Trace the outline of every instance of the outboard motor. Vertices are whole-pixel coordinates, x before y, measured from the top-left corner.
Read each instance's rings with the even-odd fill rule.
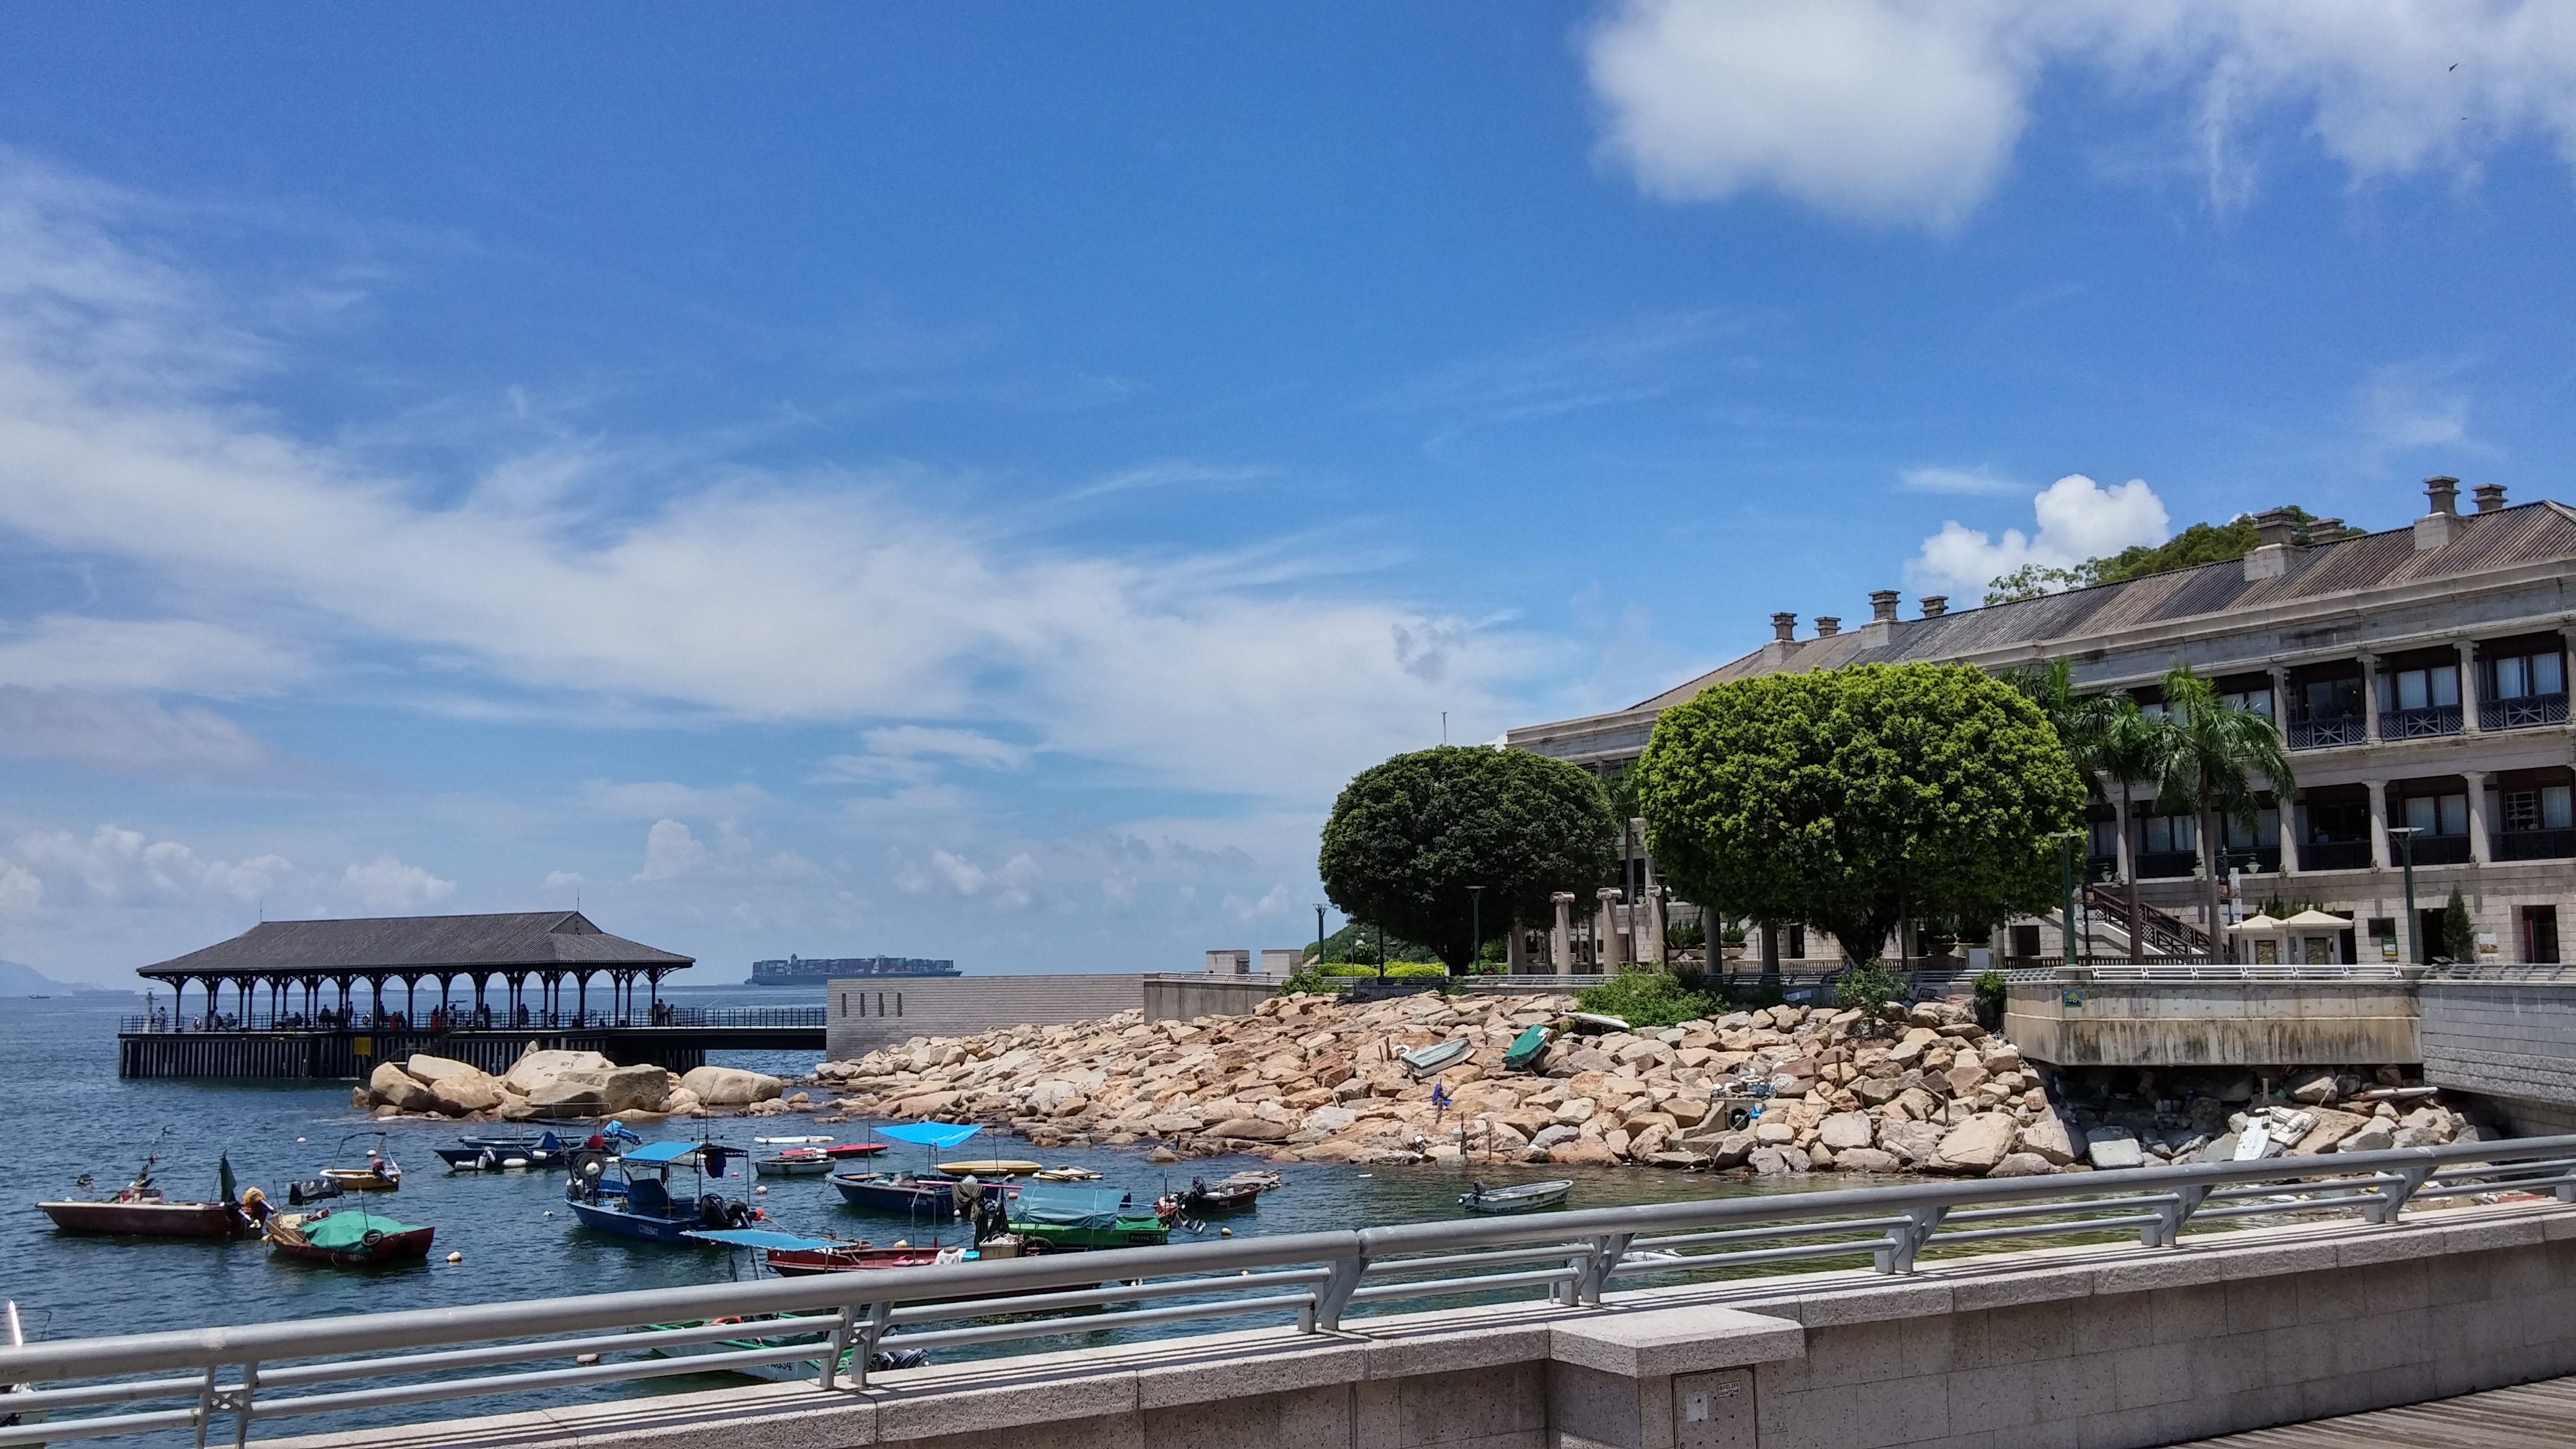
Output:
[[[719,1229],[729,1225],[726,1199],[717,1194],[709,1193],[701,1196],[698,1203],[700,1227]]]

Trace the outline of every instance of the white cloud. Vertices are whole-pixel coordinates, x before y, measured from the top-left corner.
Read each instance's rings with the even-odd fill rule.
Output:
[[[599,813],[618,819],[656,819],[676,816],[729,817],[756,810],[771,803],[771,796],[755,785],[740,782],[720,788],[705,788],[664,781],[619,783],[594,779],[583,786],[583,799]]]
[[[708,854],[705,846],[695,838],[689,827],[680,821],[666,818],[657,821],[648,829],[644,865],[633,879],[638,882],[668,881],[680,877],[706,862]]]
[[[128,564],[186,598],[209,635],[256,642],[217,650],[170,686],[210,691],[272,687],[293,662],[372,646],[416,661],[450,700],[480,680],[585,705],[646,704],[769,721],[984,720],[1027,731],[1027,746],[958,731],[947,752],[880,756],[1006,767],[1036,748],[1114,762],[1181,785],[1307,799],[1412,738],[1398,722],[1437,713],[1504,715],[1503,689],[1537,664],[1532,644],[1493,627],[1428,616],[1261,554],[1117,557],[1048,548],[896,497],[925,494],[916,475],[704,473],[646,499],[617,485],[641,465],[686,472],[681,445],[548,444],[542,466],[504,458],[470,486],[392,472],[326,444],[276,431],[220,395],[257,349],[225,349],[219,365],[198,343],[223,331],[223,309],[166,268],[142,260],[89,212],[65,215],[40,177],[0,164],[0,528],[42,548]]]
[[[145,696],[0,685],[0,755],[68,760],[121,771],[185,768],[244,769],[262,762],[268,753],[236,723],[199,706],[168,707]]]
[[[1025,851],[1014,854],[1000,866],[990,871],[966,858],[944,849],[933,849],[925,862],[905,861],[896,874],[897,888],[913,894],[926,894],[942,887],[964,898],[986,898],[1011,908],[1026,908],[1034,899],[1034,889],[1043,872],[1033,855]]]
[[[888,729],[875,729],[864,732],[863,738],[871,754],[903,758],[935,757],[951,759],[989,770],[1021,770],[1030,764],[1031,750],[967,729],[935,728],[907,725]]]
[[[544,889],[551,891],[578,887],[587,883],[586,878],[579,873],[560,870],[549,871],[542,884]]]
[[[67,908],[159,904],[219,897],[245,902],[258,900],[284,884],[302,879],[289,860],[271,853],[232,862],[205,860],[183,842],[150,839],[145,833],[104,822],[85,840],[68,832],[29,833],[12,842],[10,871],[38,881],[35,887],[20,887],[30,907],[40,897]]]
[[[14,863],[0,863],[0,917],[31,915],[43,901],[43,884],[40,876]]]
[[[1951,520],[1923,543],[1920,555],[1905,566],[1909,583],[1922,588],[1944,587],[1978,598],[1990,579],[2031,563],[2062,568],[2134,545],[2162,543],[2170,534],[2170,520],[2162,503],[2143,480],[2134,480],[2106,489],[2082,474],[2071,474],[2056,481],[2032,500],[2038,527],[2033,535],[2008,527],[1999,539]]]
[[[0,627],[0,685],[94,690],[175,691],[212,694],[246,693],[273,688],[305,672],[304,663],[274,645],[230,628],[189,620],[124,621],[53,614],[23,629]]]
[[[402,911],[416,910],[453,894],[457,883],[437,877],[425,869],[384,855],[368,865],[350,864],[344,870],[340,883],[367,908]]]
[[[1603,151],[1652,194],[1675,200],[1723,199],[1761,187],[1838,216],[1947,229],[1976,208],[2007,170],[2037,89],[2052,70],[2074,70],[2113,95],[2171,97],[2185,108],[2215,204],[2228,205],[2251,188],[2234,133],[2282,112],[2299,112],[2317,147],[2362,180],[2439,170],[2470,177],[2489,150],[2522,137],[2540,137],[2576,165],[2576,11],[2558,0],[2283,0],[2257,5],[2217,0],[1625,0],[1588,35],[1590,83],[1604,110]]]
[[[1982,465],[1974,468],[1927,466],[1903,470],[1900,475],[1903,486],[1913,491],[1967,495],[2019,495],[2028,492],[2027,485],[1996,473],[1989,467]]]

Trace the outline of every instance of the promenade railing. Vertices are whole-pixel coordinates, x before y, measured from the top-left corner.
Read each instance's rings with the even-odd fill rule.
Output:
[[[1336,1332],[1355,1314],[1448,1301],[1540,1297],[1570,1312],[1597,1306],[1613,1285],[1865,1264],[1884,1274],[1910,1273],[1925,1256],[1970,1254],[1992,1244],[2059,1238],[2170,1249],[2190,1233],[2332,1215],[2392,1226],[2419,1203],[2576,1197],[2576,1135],[2349,1154],[1715,1199],[964,1263],[47,1342],[0,1352],[0,1402],[0,1445],[55,1443],[156,1431],[245,1443],[253,1423],[541,1392],[557,1407],[565,1390],[678,1375],[796,1365],[823,1390],[865,1386],[873,1356],[905,1349],[929,1352],[1202,1321],[1266,1320],[1293,1334]]]
[[[717,1008],[665,1006],[658,1015],[644,1008],[623,1015],[599,1010],[532,1013],[522,1022],[495,1008],[487,1020],[462,1009],[433,1025],[429,1013],[379,1020],[358,1012],[342,1019],[326,1015],[252,1013],[247,1016],[220,1014],[210,1023],[202,1014],[172,1018],[168,1011],[119,1017],[120,1033],[387,1033],[415,1035],[477,1032],[502,1034],[555,1031],[670,1029],[820,1029],[828,1025],[826,1006]]]

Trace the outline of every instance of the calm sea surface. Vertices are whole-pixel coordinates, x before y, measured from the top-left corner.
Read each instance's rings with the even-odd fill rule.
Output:
[[[73,1178],[88,1172],[103,1189],[121,1185],[148,1152],[160,1152],[159,1179],[174,1199],[213,1196],[219,1153],[228,1153],[240,1185],[262,1185],[282,1205],[288,1181],[362,1154],[378,1128],[348,1104],[350,1083],[120,1081],[115,1074],[116,1017],[140,1010],[138,997],[0,998],[0,1259],[0,1295],[18,1302],[32,1337],[58,1338],[254,1322],[727,1280],[735,1268],[724,1252],[642,1244],[579,1227],[562,1208],[563,1174],[448,1174],[430,1148],[454,1142],[454,1124],[389,1122],[389,1151],[406,1169],[400,1192],[365,1198],[368,1208],[438,1230],[431,1263],[356,1273],[274,1258],[255,1240],[224,1244],[115,1240],[59,1234],[33,1204],[74,1193]],[[1454,1169],[1287,1164],[1285,1186],[1227,1224],[1240,1236],[1455,1218],[1467,1174]],[[987,1135],[950,1155],[1027,1157],[1090,1166],[1144,1201],[1195,1174],[1214,1178],[1258,1161],[1223,1157],[1158,1167],[1133,1148],[1036,1151],[1017,1138]],[[911,1228],[904,1220],[852,1210],[819,1178],[773,1180],[756,1200],[786,1230],[891,1243]],[[1781,1190],[1782,1186],[1635,1169],[1576,1170],[1575,1208]],[[805,1129],[806,1117],[713,1120],[712,1139],[749,1147],[752,1135],[810,1130],[860,1138],[860,1123]],[[670,998],[694,1005],[802,1005],[806,992],[741,986],[670,990]],[[810,1072],[815,1053],[732,1053],[721,1062],[794,1076]],[[1569,1169],[1478,1168],[1490,1184]],[[920,1149],[897,1146],[886,1158],[917,1165]],[[704,1381],[663,1380],[660,1390],[705,1387]],[[1825,1176],[1789,1187],[1849,1186]],[[695,1136],[700,1123],[674,1123],[673,1134]],[[445,1412],[509,1407],[490,1400]]]

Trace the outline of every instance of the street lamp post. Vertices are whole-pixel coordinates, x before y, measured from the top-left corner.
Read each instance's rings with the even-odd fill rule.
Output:
[[[1481,894],[1486,887],[1480,884],[1466,887],[1471,896],[1471,948],[1468,974],[1474,974],[1481,961]]]
[[[1326,947],[1326,905],[1319,903],[1314,906],[1317,916],[1317,950],[1315,959],[1318,971],[1323,964],[1322,960]]]
[[[2417,909],[2412,868],[2412,838],[2419,828],[2410,826],[2388,826],[2385,832],[2399,841],[2402,860],[2409,964],[2425,965],[2420,919]]]

